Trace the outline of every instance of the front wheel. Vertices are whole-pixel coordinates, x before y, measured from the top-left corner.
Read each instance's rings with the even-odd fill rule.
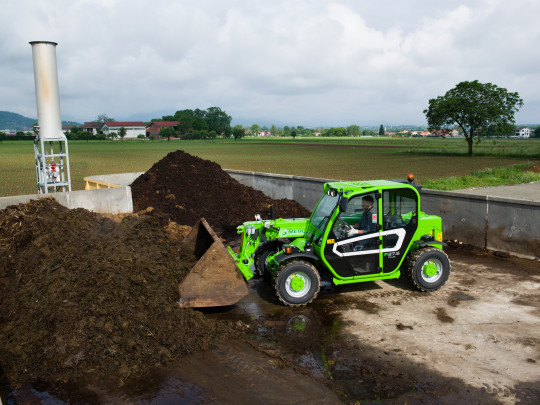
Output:
[[[285,305],[294,306],[301,306],[310,303],[317,295],[320,289],[320,277],[317,270],[311,263],[300,260],[294,260],[285,264],[277,273],[275,279],[275,287],[277,296]]]
[[[448,279],[450,272],[450,262],[448,257],[445,252],[440,249],[431,247],[417,250],[411,254],[408,265],[407,272],[408,278],[412,285],[417,289],[424,292],[429,291],[434,291],[440,288]]]
[[[274,251],[270,250],[266,250],[261,253],[256,259],[256,266],[260,275],[262,275],[263,279],[266,281],[270,281],[272,277],[272,275],[266,264],[267,259],[269,255],[274,253]]]
[[[272,274],[268,268],[267,263],[267,259],[270,255],[275,253],[279,251],[282,245],[271,243],[267,243],[256,253],[254,261],[258,275],[263,277],[264,280],[269,281],[272,279]]]

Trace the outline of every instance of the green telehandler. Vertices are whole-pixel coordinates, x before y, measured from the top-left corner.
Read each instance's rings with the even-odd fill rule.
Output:
[[[199,222],[185,240],[186,248],[195,251],[200,260],[180,285],[180,305],[186,307],[199,307],[231,305],[249,293],[245,281],[259,275],[273,283],[279,300],[289,306],[307,305],[316,297],[322,285],[336,285],[397,278],[404,272],[414,289],[425,292],[437,290],[447,281],[450,271],[450,262],[443,249],[441,218],[421,211],[420,188],[414,182],[414,176],[409,175],[408,179],[368,181],[332,182],[324,184],[324,193],[309,218],[274,219],[271,211],[270,218],[264,220],[258,215],[254,221],[245,222],[236,229],[241,236],[240,250],[236,253],[228,246],[228,252],[204,219]]]

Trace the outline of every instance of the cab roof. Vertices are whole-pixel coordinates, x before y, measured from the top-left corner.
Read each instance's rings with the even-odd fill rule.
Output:
[[[329,189],[334,189],[338,191],[343,191],[344,194],[349,194],[353,192],[361,191],[372,188],[399,188],[408,187],[417,188],[419,192],[419,186],[414,183],[410,183],[406,180],[398,179],[396,180],[380,180],[358,181],[347,181],[333,182],[325,183],[324,189],[325,194]]]

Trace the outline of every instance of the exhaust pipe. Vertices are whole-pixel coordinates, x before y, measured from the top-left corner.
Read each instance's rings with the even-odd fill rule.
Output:
[[[60,110],[59,92],[56,57],[56,49],[57,43],[45,41],[30,42],[32,49],[35,84],[39,128],[38,137],[44,140],[65,140],[66,138],[62,130],[62,124]]]

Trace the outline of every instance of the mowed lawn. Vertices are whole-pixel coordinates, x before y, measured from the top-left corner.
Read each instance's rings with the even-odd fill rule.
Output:
[[[84,177],[103,174],[134,172],[144,172],[168,153],[180,149],[192,154],[218,163],[223,168],[345,180],[404,178],[412,171],[421,185],[422,180],[463,175],[483,169],[537,161],[540,157],[540,142],[532,140],[511,140],[487,141],[475,146],[475,151],[483,155],[470,157],[463,154],[466,150],[466,142],[462,139],[343,139],[279,139],[265,140],[250,138],[237,141],[228,140],[206,141],[70,141],[69,146],[72,186],[74,190],[84,189]],[[37,189],[33,143],[24,141],[4,141],[0,146],[0,196],[36,193]]]

